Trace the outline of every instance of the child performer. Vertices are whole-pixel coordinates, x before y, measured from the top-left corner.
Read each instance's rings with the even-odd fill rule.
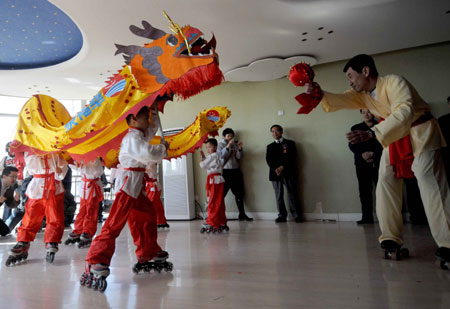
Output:
[[[153,145],[149,144],[159,126],[158,112],[155,104],[151,114],[151,126],[149,122],[150,111],[148,107],[144,107],[135,115],[129,114],[126,119],[129,126],[128,133],[123,137],[119,155],[119,161],[123,169],[116,180],[116,188],[120,188],[116,195],[108,217],[104,224],[100,234],[95,238],[86,257],[86,265],[85,270],[80,280],[81,285],[104,291],[107,285],[106,278],[110,274],[109,266],[115,250],[115,241],[127,221],[136,247],[136,254],[138,262],[133,268],[133,272],[146,271],[153,269],[171,271],[173,267],[172,263],[166,261],[168,257],[168,252],[162,250],[157,242],[157,230],[155,210],[145,193],[145,167],[152,161],[159,161],[166,155],[169,144],[163,140],[160,145]]]
[[[161,201],[161,185],[158,180],[158,171],[156,162],[152,162],[147,166],[146,171],[147,175],[150,177],[146,179],[146,190],[147,196],[152,203],[155,209],[157,218],[157,228],[167,229],[170,227],[166,219],[164,211],[164,207]]]
[[[223,163],[217,152],[217,139],[210,138],[205,142],[207,151],[209,155],[206,158],[202,150],[201,153],[201,157],[200,167],[206,169],[208,174],[206,186],[207,194],[209,198],[208,209],[208,216],[200,231],[201,233],[208,232],[220,232],[229,230],[225,213],[224,192],[224,179],[222,176]]]
[[[70,233],[68,238],[65,242],[66,245],[79,242],[78,248],[89,247],[93,237],[95,235],[97,228],[98,209],[100,203],[103,199],[103,185],[100,178],[103,173],[103,167],[99,158],[94,161],[90,162],[87,164],[82,163],[78,164],[78,169],[83,177],[81,182],[82,190],[79,191],[83,193],[80,198],[80,208],[74,224],[74,230]]]
[[[53,263],[55,253],[58,251],[58,243],[60,243],[64,232],[64,197],[65,191],[61,181],[65,176],[68,169],[67,163],[59,153],[40,156],[33,154],[29,154],[25,152],[24,157],[29,174],[34,176],[27,188],[26,193],[29,199],[26,203],[22,226],[18,228],[17,239],[17,244],[10,250],[6,265],[24,260],[28,257],[29,243],[35,239],[36,234],[41,227],[44,216],[46,217],[46,225],[44,239],[47,255],[47,261]]]

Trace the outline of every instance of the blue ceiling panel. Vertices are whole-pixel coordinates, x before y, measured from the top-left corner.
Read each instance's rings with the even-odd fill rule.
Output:
[[[63,12],[50,2],[43,0],[0,0],[0,70],[13,70],[39,68],[54,65],[68,60],[75,56],[81,49],[83,44],[82,34],[74,22]]]

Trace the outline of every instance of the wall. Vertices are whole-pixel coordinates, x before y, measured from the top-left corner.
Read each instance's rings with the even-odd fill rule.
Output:
[[[273,142],[269,130],[271,125],[277,123],[284,127],[285,137],[296,141],[298,151],[299,171],[299,189],[301,201],[306,212],[310,213],[314,211],[317,202],[321,202],[324,213],[360,213],[360,206],[352,154],[348,148],[345,134],[352,125],[362,121],[358,111],[345,110],[334,113],[326,113],[319,107],[308,115],[296,115],[299,105],[293,98],[304,90],[295,87],[285,78],[273,81],[254,83],[225,83],[183,102],[169,102],[162,117],[163,128],[179,127],[189,125],[201,110],[215,106],[226,106],[233,112],[226,125],[237,131],[237,139],[243,142],[245,155],[242,163],[246,192],[245,204],[250,212],[257,213],[277,212],[272,185],[268,180],[268,168],[265,161],[266,145]],[[377,55],[374,56],[380,75],[395,73],[405,77],[413,84],[424,99],[431,104],[435,117],[449,112],[445,99],[450,95],[450,42]],[[341,92],[349,88],[342,70],[346,61],[315,66],[316,80],[325,89],[332,92]],[[206,198],[205,188],[206,172],[198,167],[199,157],[198,151],[194,157],[195,186],[196,198],[202,206]],[[237,211],[230,193],[227,199],[227,211]],[[278,116],[278,110],[284,110],[284,116]]]

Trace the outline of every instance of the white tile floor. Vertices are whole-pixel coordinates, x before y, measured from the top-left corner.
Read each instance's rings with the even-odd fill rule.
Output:
[[[20,266],[5,267],[7,252],[15,242],[15,235],[0,238],[0,308],[240,308],[450,308],[450,271],[441,270],[435,263],[434,252],[436,248],[427,227],[405,225],[405,242],[413,257],[400,262],[384,260],[377,241],[379,231],[376,225],[358,226],[354,223],[328,223],[316,222],[276,224],[272,221],[228,222],[231,230],[228,234],[211,235],[199,233],[201,221],[187,222],[170,222],[171,230],[158,233],[159,244],[167,250],[174,265],[173,273],[132,274],[131,267],[135,263],[134,246],[128,228],[124,229],[117,242],[117,249],[111,265],[111,274],[108,278],[108,288],[103,294],[80,286],[79,278],[84,269],[84,258],[88,250],[61,245],[53,264],[46,264],[42,232],[38,235],[30,250],[28,261]]]

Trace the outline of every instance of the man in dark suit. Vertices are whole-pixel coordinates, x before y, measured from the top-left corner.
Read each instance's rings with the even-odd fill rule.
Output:
[[[17,207],[20,201],[20,194],[16,191],[17,187],[13,184],[16,184],[18,169],[11,166],[7,166],[2,173],[2,177],[0,181],[0,206],[5,203],[11,208]],[[10,230],[3,220],[0,220],[0,235],[3,236],[9,234]]]
[[[270,169],[269,179],[272,183],[274,188],[277,202],[278,212],[278,218],[274,221],[278,223],[286,222],[288,213],[287,212],[284,201],[284,186],[286,186],[289,198],[289,205],[291,213],[297,223],[302,222],[302,209],[301,209],[298,195],[297,174],[297,154],[295,142],[282,137],[283,131],[282,127],[279,125],[273,125],[271,128],[272,137],[276,140],[267,146],[266,157],[266,161]]]
[[[447,179],[450,179],[450,113],[448,113],[438,118],[440,127],[447,145],[446,147],[442,148],[442,155],[444,163],[444,166],[446,171]],[[450,109],[450,95],[447,99],[447,104]]]
[[[349,148],[354,154],[354,160],[358,182],[360,200],[362,211],[362,219],[356,222],[359,224],[373,223],[373,190],[377,183],[380,160],[383,149],[380,143],[373,136],[370,140],[358,143],[349,143]],[[360,112],[364,121],[351,127],[351,131],[360,130],[366,131],[370,129],[378,123],[368,109],[361,109]]]

